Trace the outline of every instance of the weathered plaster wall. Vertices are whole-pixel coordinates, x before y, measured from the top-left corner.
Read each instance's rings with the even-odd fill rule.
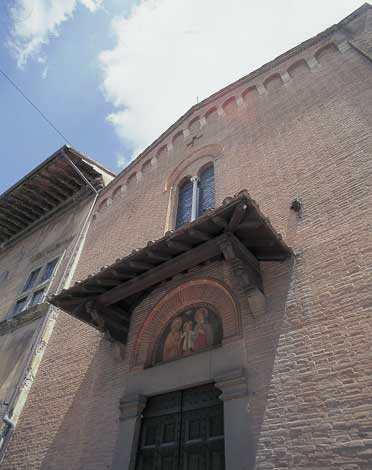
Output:
[[[37,332],[40,326],[41,318],[31,323],[25,325],[0,337],[0,401],[9,402],[14,391],[15,385],[19,379],[26,364],[29,352],[36,338]]]
[[[5,273],[0,284],[0,401],[2,405],[0,409],[0,417],[7,415],[15,421],[22,408],[19,393],[27,391],[33,380],[36,370],[29,369],[31,364],[31,354],[39,337],[48,307],[45,303],[33,306],[15,316],[10,315],[13,307],[31,271],[56,257],[63,257],[52,279],[49,292],[53,293],[59,285],[76,241],[78,235],[92,203],[92,198],[73,205],[64,212],[53,217],[47,222],[40,226],[3,252],[0,258],[0,273]]]

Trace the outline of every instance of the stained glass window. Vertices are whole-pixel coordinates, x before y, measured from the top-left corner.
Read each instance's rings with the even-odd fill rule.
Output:
[[[215,207],[215,189],[214,168],[212,164],[202,171],[198,178],[189,179],[180,186],[178,200],[176,224],[176,229],[185,224],[193,220],[207,211],[207,210]]]
[[[178,203],[177,211],[176,228],[178,228],[186,223],[191,221],[192,202],[193,188],[193,184],[191,180],[187,180],[187,181],[183,183],[179,190]]]
[[[208,210],[215,207],[215,190],[214,169],[213,164],[204,170],[200,175],[199,186],[199,206],[198,215],[201,215]]]

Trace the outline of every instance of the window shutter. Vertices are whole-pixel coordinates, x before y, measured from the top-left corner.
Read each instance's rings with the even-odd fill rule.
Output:
[[[191,181],[189,180],[182,185],[179,190],[178,205],[177,212],[176,225],[176,229],[186,223],[190,222],[191,219],[192,201],[193,185]]]
[[[199,215],[201,215],[208,210],[215,207],[215,188],[214,173],[214,169],[213,164],[204,170],[200,175],[199,192]]]

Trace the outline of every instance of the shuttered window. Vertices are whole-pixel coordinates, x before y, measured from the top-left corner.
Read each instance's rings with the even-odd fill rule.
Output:
[[[199,186],[199,208],[198,215],[201,215],[208,210],[215,207],[215,190],[214,169],[213,164],[204,170],[200,175]]]
[[[35,305],[43,302],[51,281],[52,280],[52,276],[57,266],[59,259],[55,258],[47,263],[45,266],[42,266],[34,270],[30,273],[22,290],[22,297],[18,299],[17,298],[15,303],[8,314],[9,317],[14,316]]]
[[[177,212],[176,225],[176,229],[183,225],[183,224],[187,223],[191,221],[192,202],[193,186],[191,180],[188,180],[180,187],[179,192]]]

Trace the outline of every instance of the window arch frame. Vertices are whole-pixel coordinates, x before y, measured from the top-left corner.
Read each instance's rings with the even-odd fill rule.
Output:
[[[195,220],[208,210],[214,208],[216,199],[215,184],[215,161],[209,158],[208,161],[199,166],[194,175],[190,175],[190,171],[186,176],[181,177],[177,185],[177,188],[173,205],[173,228],[176,230],[186,224]],[[200,209],[200,178],[203,173],[211,168],[213,168],[213,207],[207,207],[201,214]],[[181,190],[188,182],[192,182],[191,202],[190,206],[191,206],[190,216],[183,223],[179,223],[179,216],[180,198]]]

